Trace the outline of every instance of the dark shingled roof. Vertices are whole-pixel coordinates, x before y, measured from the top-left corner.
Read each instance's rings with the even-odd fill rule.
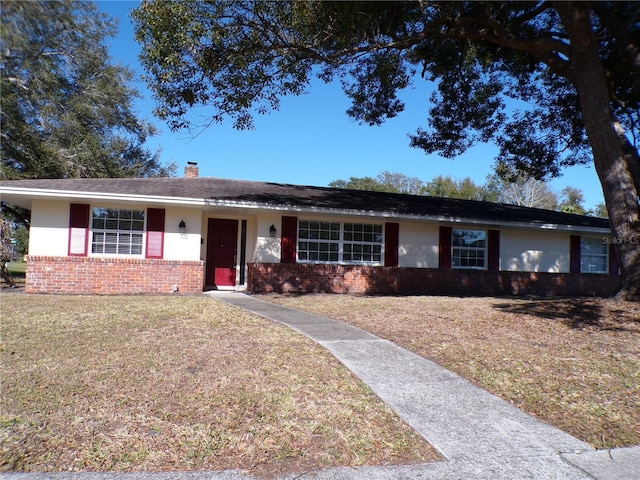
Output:
[[[200,177],[202,178],[51,179],[7,181],[0,182],[0,187],[132,195],[202,199],[293,208],[317,208],[325,210],[354,211],[420,217],[432,217],[448,219],[474,219],[478,221],[565,225],[609,229],[609,223],[607,219],[570,214],[548,210],[477,201],[320,187]]]

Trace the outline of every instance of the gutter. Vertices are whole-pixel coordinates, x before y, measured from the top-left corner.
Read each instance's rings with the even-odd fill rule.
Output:
[[[442,223],[467,224],[482,226],[502,226],[507,225],[522,229],[534,229],[603,234],[611,234],[611,230],[607,228],[547,223],[518,222],[487,220],[473,218],[440,216],[434,215],[422,215],[400,214],[394,212],[372,211],[367,211],[352,209],[333,209],[327,208],[264,204],[211,199],[206,199],[206,205],[212,207],[241,208],[259,210],[322,214],[328,214],[346,216],[359,215],[357,216],[380,217],[399,220],[430,221]]]
[[[126,194],[102,192],[87,192],[46,189],[29,189],[5,187],[0,187],[0,194],[5,195],[16,195],[36,200],[43,199],[61,199],[66,200],[70,199],[95,200],[135,203],[170,204],[175,205],[206,206],[205,199],[184,197],[175,197]]]

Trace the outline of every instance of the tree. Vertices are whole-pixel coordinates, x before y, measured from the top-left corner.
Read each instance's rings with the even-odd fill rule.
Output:
[[[383,171],[374,178],[370,177],[350,177],[349,181],[340,179],[330,182],[328,186],[339,188],[409,194],[483,201],[497,201],[498,195],[497,191],[488,186],[477,185],[468,177],[460,180],[456,180],[449,176],[438,176],[426,183],[416,177],[410,177],[404,174],[396,172]]]
[[[473,182],[470,177],[466,177],[460,180],[456,180],[448,176],[437,176],[427,183],[422,194],[431,196],[482,201],[496,201],[497,197],[496,192],[489,189],[484,186],[478,185]]]
[[[397,191],[399,193],[411,194],[416,195],[422,194],[425,186],[423,181],[416,177],[411,177],[398,172],[384,171],[378,174],[377,179],[385,185],[393,186]]]
[[[175,166],[160,166],[159,152],[152,153],[142,145],[156,131],[152,125],[137,118],[133,109],[133,101],[139,94],[128,86],[133,77],[132,70],[112,63],[107,51],[106,41],[116,33],[115,22],[97,11],[92,2],[60,1],[4,1],[2,7],[2,45],[0,51],[2,107],[1,120],[1,179],[38,178],[170,176]]]
[[[13,260],[12,257],[13,250],[11,241],[12,237],[12,231],[10,222],[4,219],[0,218],[0,277],[11,287],[15,287],[15,284],[7,268],[7,264]]]
[[[508,204],[552,210],[556,210],[558,206],[558,202],[556,194],[549,187],[547,182],[523,175],[508,181],[496,174],[488,177],[487,182],[490,190],[497,192],[497,201]]]
[[[596,205],[594,210],[588,213],[597,217],[604,218],[608,218],[608,214],[606,206],[604,203],[601,202]]]
[[[349,181],[338,179],[329,183],[330,187],[360,190],[430,196],[483,201],[497,201],[497,192],[486,187],[477,185],[468,177],[457,181],[449,176],[438,176],[426,183],[416,177],[410,177],[404,174],[396,172],[383,171],[374,178],[370,177],[350,177]]]
[[[416,177],[410,177],[402,173],[396,172],[383,171],[374,178],[370,177],[352,177],[347,181],[341,179],[335,180],[329,183],[330,188],[331,187],[370,191],[378,191],[392,193],[402,193],[418,195],[421,194],[424,187],[424,183]]]
[[[341,179],[335,180],[329,183],[329,187],[348,189],[356,190],[385,192],[394,193],[399,193],[395,186],[384,184],[377,179],[372,177],[350,177],[348,181]]]
[[[453,159],[476,142],[494,142],[500,147],[495,166],[514,175],[525,173],[537,179],[558,175],[565,166],[593,161],[603,189],[622,274],[621,298],[640,300],[640,230],[638,194],[640,190],[640,161],[636,144],[640,122],[640,4],[633,2],[336,2],[147,1],[134,11],[136,35],[142,46],[141,59],[157,101],[157,114],[176,129],[189,125],[188,111],[197,104],[212,107],[211,122],[230,119],[236,128],[251,128],[252,116],[278,108],[281,96],[302,94],[315,74],[325,81],[339,79],[352,104],[346,113],[360,122],[373,126],[397,115],[404,107],[397,93],[410,85],[419,70],[421,77],[438,84],[431,98],[428,123],[411,137],[412,146]],[[516,111],[508,112],[506,99],[521,101]]]
[[[567,213],[582,215],[587,215],[587,210],[583,207],[584,197],[582,190],[568,186],[561,191],[562,200],[559,205],[560,211]]]

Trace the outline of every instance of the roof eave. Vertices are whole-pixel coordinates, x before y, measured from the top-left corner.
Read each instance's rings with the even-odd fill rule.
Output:
[[[442,223],[447,223],[486,226],[509,226],[520,229],[535,229],[600,234],[611,234],[609,228],[550,223],[520,222],[489,220],[470,217],[450,217],[438,215],[426,215],[402,214],[397,212],[300,206],[283,205],[255,202],[243,202],[208,198],[175,197],[156,195],[142,195],[102,192],[92,192],[69,190],[41,189],[14,187],[1,187],[2,200],[11,203],[12,198],[28,200],[70,200],[99,201],[116,203],[136,203],[199,207],[219,207],[243,209],[338,215],[343,216],[354,215],[416,221],[430,221]]]
[[[401,214],[394,212],[348,209],[337,209],[301,206],[280,205],[252,202],[242,202],[212,199],[207,199],[207,206],[219,207],[291,212],[346,216],[354,215],[416,221],[431,221],[441,223],[448,223],[485,226],[509,226],[520,229],[533,229],[602,234],[610,234],[611,230],[607,228],[551,223],[517,222],[489,220],[466,217],[453,217],[430,215]]]
[[[1,187],[0,192],[3,197],[9,197],[16,196],[30,199],[31,200],[72,200],[76,199],[90,201],[94,200],[101,201],[141,203],[162,204],[168,204],[184,206],[205,206],[205,200],[201,198],[177,197],[172,197],[156,195],[141,195],[103,192],[94,192],[63,190],[23,188],[13,187]]]

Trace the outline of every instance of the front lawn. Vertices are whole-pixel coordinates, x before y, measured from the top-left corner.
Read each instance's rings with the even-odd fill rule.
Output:
[[[387,339],[436,362],[509,401],[537,417],[599,448],[640,445],[640,304],[592,298],[544,299],[439,297],[435,296],[393,297],[378,297],[335,295],[286,296],[268,295],[261,298],[277,303],[341,320]]]
[[[1,332],[0,471],[141,471],[242,469],[264,477],[330,466],[427,462],[438,459],[435,451],[323,348],[291,330],[207,297],[138,296],[118,297],[35,295],[3,293],[0,298],[2,313]]]

